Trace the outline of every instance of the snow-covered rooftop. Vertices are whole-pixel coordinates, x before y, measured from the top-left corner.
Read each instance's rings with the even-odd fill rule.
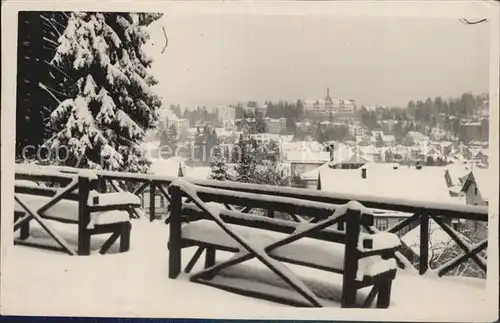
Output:
[[[495,182],[492,177],[493,175],[489,168],[482,169],[477,167],[475,167],[472,171],[473,176],[479,190],[481,194],[481,197],[485,200],[489,200],[493,198],[498,195],[494,192],[495,188]]]
[[[180,157],[172,157],[167,159],[159,158],[153,159],[153,163],[150,167],[149,172],[150,174],[173,177],[177,177],[179,170],[179,166],[181,166],[183,172],[183,176],[194,179],[207,179],[210,172],[210,167],[205,167],[199,166],[191,167],[186,165],[185,160],[187,159]]]
[[[448,170],[448,171],[453,184],[464,184],[462,183],[461,182],[461,178],[462,179],[469,174],[471,170],[471,166],[467,164],[459,163],[453,163],[455,164],[450,164],[444,167]]]
[[[324,170],[329,169],[333,166],[339,164],[364,164],[373,162],[366,157],[358,155],[352,155],[348,158],[340,161],[335,159],[333,162],[328,162],[318,167],[311,170],[305,172],[300,175],[302,179],[309,180],[317,180],[320,172]]]
[[[300,174],[301,179],[308,180],[317,180],[318,178],[318,174],[324,169],[329,169],[330,165],[330,163],[328,162],[318,167]]]
[[[424,141],[429,140],[429,137],[420,132],[414,131],[409,131],[406,135],[412,138],[417,141]]]
[[[372,145],[367,145],[369,146],[365,146],[359,147],[360,153],[364,155],[376,155],[380,154],[380,150],[374,146]]]
[[[173,111],[168,108],[164,108],[159,110],[159,114],[160,120],[165,120],[167,119],[173,121],[178,121],[179,119],[173,112]]]
[[[296,142],[289,142],[283,143],[281,147],[283,156],[286,161],[316,162],[325,162],[330,160],[330,153],[324,150],[323,145],[316,141],[298,141]]]
[[[185,164],[185,158],[179,157],[173,157],[171,158],[160,158],[152,159],[152,163],[149,169],[150,174],[166,176],[178,176],[179,165],[185,170],[187,166]]]
[[[403,200],[461,203],[457,198],[451,197],[447,185],[445,178],[445,168],[436,166],[417,169],[413,166],[399,166],[394,170],[394,164],[388,163],[368,163],[360,169],[346,170],[325,169],[320,172],[321,184],[321,189],[328,192],[346,194],[359,194],[369,196],[399,198]],[[362,178],[362,169],[366,169],[366,178]]]

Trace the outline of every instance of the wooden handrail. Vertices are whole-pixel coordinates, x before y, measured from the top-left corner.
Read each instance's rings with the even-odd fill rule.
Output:
[[[251,193],[297,198],[306,200],[336,204],[343,204],[353,200],[359,201],[366,207],[379,209],[400,211],[410,213],[420,213],[423,209],[430,213],[448,217],[468,219],[478,221],[487,221],[488,208],[484,206],[463,205],[428,201],[420,201],[408,200],[386,197],[373,197],[355,194],[340,194],[301,188],[283,187],[225,181],[191,179],[188,177],[184,178],[195,185]],[[170,176],[165,176],[149,174],[128,173],[100,170],[92,170],[92,173],[99,177],[104,177],[108,179],[117,179],[142,182],[153,181],[163,184],[169,184],[177,178]],[[71,169],[75,172],[81,172],[80,169],[66,167],[62,170],[69,173]],[[50,166],[38,166],[39,169],[47,167],[47,170],[55,171],[55,168]],[[87,174],[90,170],[83,170]]]
[[[229,206],[233,204],[237,205],[250,200],[254,201],[252,205],[243,205],[249,209],[255,207],[273,210],[279,210],[279,204],[280,196],[304,201],[304,205],[336,205],[345,204],[351,201],[356,201],[368,208],[397,211],[407,213],[412,217],[390,228],[390,232],[395,233],[410,224],[418,222],[420,226],[420,254],[419,273],[424,274],[428,268],[428,249],[429,230],[428,221],[436,217],[451,219],[463,219],[482,222],[488,222],[488,207],[434,202],[406,200],[386,197],[381,198],[354,194],[338,194],[308,189],[230,182],[226,181],[204,180],[192,179],[188,177],[184,179],[201,188],[199,194],[204,195],[213,195],[211,188],[215,189],[223,195],[225,204]],[[155,196],[157,192],[167,196],[165,188],[178,178],[174,177],[147,174],[125,173],[97,170],[93,174],[106,182],[116,180],[141,183],[140,191],[149,186],[150,202],[150,220],[155,218]],[[80,170],[66,167],[60,174],[61,179],[72,178],[65,173],[79,173]],[[23,171],[28,168],[22,167],[16,167],[16,177],[23,177]],[[37,175],[44,177],[43,171],[45,166],[37,166]],[[469,257],[477,261],[475,254],[478,250],[468,250]],[[46,167],[47,173],[52,176],[56,173],[54,167]],[[83,170],[87,176],[89,171]],[[268,198],[261,198],[264,194]]]
[[[463,205],[448,203],[407,200],[387,197],[372,197],[363,195],[351,194],[339,194],[307,189],[243,183],[232,182],[228,181],[202,180],[185,178],[190,182],[199,186],[249,193],[260,194],[265,194],[271,196],[280,196],[333,204],[344,204],[350,201],[355,200],[361,203],[366,207],[385,210],[391,210],[413,214],[424,212],[446,217],[461,219],[466,219],[485,222],[488,221],[488,208],[485,206]],[[95,174],[99,177],[104,177],[110,179],[117,179],[143,182],[150,181],[154,181],[159,184],[163,184],[167,185],[171,184],[175,177],[164,176],[145,174],[136,174],[132,173],[128,174],[109,171],[96,171]]]

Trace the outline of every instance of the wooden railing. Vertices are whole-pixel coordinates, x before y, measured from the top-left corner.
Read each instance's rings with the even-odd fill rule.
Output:
[[[435,269],[440,277],[470,259],[482,270],[486,272],[487,266],[484,254],[488,244],[487,237],[477,242],[465,240],[463,236],[448,224],[453,220],[477,221],[487,226],[488,218],[488,208],[484,206],[460,205],[446,203],[426,202],[420,202],[391,198],[380,198],[351,194],[336,194],[308,189],[249,184],[224,181],[190,179],[188,176],[186,180],[201,187],[223,189],[235,192],[233,203],[224,203],[225,207],[229,210],[237,210],[244,213],[248,213],[257,208],[263,210],[266,216],[274,217],[273,202],[268,196],[279,196],[293,198],[304,201],[304,208],[310,202],[320,202],[332,204],[344,204],[350,201],[357,201],[368,208],[395,211],[413,214],[407,218],[384,231],[392,233],[397,233],[409,226],[420,226],[418,271],[421,275],[429,271],[429,245],[430,233],[429,224],[432,219],[456,244],[464,252]],[[132,190],[133,194],[142,195],[146,189],[149,195],[149,221],[156,219],[155,208],[155,197],[158,193],[167,200],[172,201],[167,189],[175,177],[105,171],[94,171],[99,180],[99,188],[101,192],[109,191]],[[263,196],[261,205],[250,207],[242,207],[237,192],[255,193]],[[413,267],[412,263],[400,253],[397,254],[399,266],[403,268]],[[289,218],[294,221],[308,221],[293,213],[291,209],[288,213]],[[63,172],[77,172],[78,170],[71,168],[58,169]],[[374,226],[366,229],[371,232],[379,232]],[[403,243],[403,248],[410,248]],[[338,226],[342,230],[342,222]],[[139,211],[135,215],[140,216]],[[166,222],[170,221],[167,216]]]

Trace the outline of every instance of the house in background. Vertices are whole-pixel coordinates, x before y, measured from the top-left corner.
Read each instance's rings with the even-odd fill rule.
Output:
[[[183,177],[195,179],[208,179],[211,169],[210,167],[189,167],[186,163],[186,159],[181,157],[172,157],[167,159],[160,158],[158,159],[154,159],[148,173],[154,175],[164,176],[172,178],[172,180],[179,177]],[[164,217],[168,212],[169,202],[161,193],[158,189],[155,192],[155,215],[158,217]],[[150,185],[141,194],[141,200],[142,208],[148,215],[150,211]]]
[[[375,145],[370,145],[366,146],[356,147],[356,148],[359,153],[360,157],[364,157],[365,159],[370,160],[375,162],[382,161],[385,156],[382,152],[382,149],[377,148]]]
[[[177,117],[173,112],[173,111],[168,108],[164,108],[159,110],[159,116],[160,128],[164,129],[174,127],[176,130],[177,134],[183,133],[184,132],[188,132],[189,127],[190,127],[188,119],[182,119]]]
[[[319,181],[319,175],[324,169],[341,170],[347,170],[358,169],[371,161],[361,156],[356,155],[352,155],[349,159],[341,161],[333,161],[325,163],[318,167],[305,172],[300,175],[300,178],[303,184],[301,187],[311,189],[318,189]]]
[[[282,118],[274,119],[266,117],[267,118],[264,118],[266,125],[268,133],[275,134],[281,134],[285,132],[286,132],[286,118]]]
[[[231,106],[220,105],[215,108],[218,123],[226,130],[230,131],[232,130],[236,130],[235,119],[235,108]]]
[[[451,164],[446,166],[445,176],[445,180],[449,189],[450,195],[454,197],[460,197],[462,193],[463,186],[471,171],[471,167],[469,164],[459,163]]]
[[[472,158],[472,161],[485,166],[489,165],[489,152],[488,148],[483,148],[478,151],[475,154]]]
[[[407,146],[416,145],[420,146],[425,145],[430,141],[429,137],[425,135],[420,132],[414,131],[409,131],[406,136],[406,144]]]
[[[493,192],[494,186],[493,181],[490,177],[489,169],[474,168],[467,176],[463,184],[461,192],[465,198],[466,204],[473,205],[488,205],[489,198],[493,198]]]
[[[319,170],[318,185],[320,190],[341,195],[351,195],[355,200],[357,196],[361,200],[381,198],[406,201],[430,202],[464,204],[463,199],[451,195],[445,178],[446,168],[437,166],[431,167],[402,167],[397,164],[385,163],[368,163],[360,168],[349,170],[334,170],[326,167]],[[391,227],[412,215],[407,213],[381,210],[377,210],[376,214],[375,226],[381,230]],[[399,234],[412,229],[411,225]]]

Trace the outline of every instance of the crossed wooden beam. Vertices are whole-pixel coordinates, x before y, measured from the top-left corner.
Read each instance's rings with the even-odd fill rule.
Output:
[[[291,234],[284,238],[270,244],[261,249],[257,248],[244,238],[235,233],[220,217],[219,212],[207,207],[203,201],[198,197],[192,185],[184,181],[178,181],[178,186],[201,211],[211,216],[220,228],[237,242],[245,251],[236,255],[230,259],[212,266],[192,275],[189,280],[203,283],[203,280],[214,276],[218,272],[227,268],[256,258],[294,290],[307,300],[313,307],[320,307],[324,306],[319,298],[299,279],[283,264],[275,259],[270,254],[273,250],[298,240],[308,235],[312,232],[324,229],[340,221],[346,215],[347,207],[337,209],[332,216],[315,224],[310,226],[306,229]],[[199,248],[186,268],[186,271],[190,271],[196,261],[201,255],[203,249]]]
[[[430,214],[428,220],[432,219],[448,234],[464,253],[449,262],[438,268],[438,275],[441,276],[452,270],[469,259],[472,259],[485,273],[487,270],[486,260],[478,254],[480,252],[486,249],[488,245],[488,240],[486,239],[475,244],[468,246],[463,240],[458,237],[458,233],[443,221],[438,215]],[[397,232],[411,223],[416,221],[421,222],[419,213],[415,213],[410,217],[398,223],[384,231],[379,230],[373,226],[364,226],[367,231],[373,234],[383,232],[395,233]],[[397,262],[400,267],[405,268],[403,261],[404,256],[398,251],[395,253]],[[401,241],[402,246],[410,249],[402,240]]]
[[[27,214],[19,219],[14,224],[14,232],[21,228],[26,223],[34,219],[38,222],[43,229],[45,231],[53,238],[64,251],[73,256],[78,255],[78,252],[71,247],[59,233],[50,226],[43,218],[45,212],[55,205],[59,201],[66,197],[71,193],[78,188],[78,178],[74,178],[71,182],[65,189],[60,191],[49,201],[37,210],[35,210],[22,201],[15,193],[14,197],[16,202],[25,210]]]

